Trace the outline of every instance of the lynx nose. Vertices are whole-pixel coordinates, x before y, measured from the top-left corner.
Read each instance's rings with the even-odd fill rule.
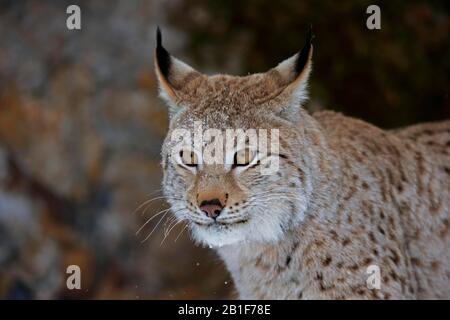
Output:
[[[202,201],[200,205],[200,209],[209,217],[215,219],[219,216],[223,208],[223,206],[219,199],[211,199],[213,200],[208,200]]]

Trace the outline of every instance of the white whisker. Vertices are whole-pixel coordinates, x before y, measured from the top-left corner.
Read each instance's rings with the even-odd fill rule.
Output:
[[[174,241],[175,243],[184,231],[189,225],[188,221],[186,224],[175,239]]]
[[[143,243],[150,238],[150,237],[157,228],[161,222],[165,217],[169,211],[166,211],[158,222],[147,237],[142,241],[140,242]]]
[[[177,200],[181,201],[185,199],[173,197],[162,196],[158,196],[158,197],[153,198],[145,201],[134,210],[133,213],[134,214],[140,210],[141,208],[150,203],[154,201],[162,199],[167,200]]]
[[[169,208],[164,210],[163,210],[155,214],[146,221],[139,229],[139,230],[136,231],[135,235],[138,235],[146,225],[156,217],[160,215],[165,212],[169,211],[171,209]]]
[[[185,220],[178,220],[180,221],[176,221],[170,229],[168,230],[160,244],[161,247],[162,245],[163,244],[165,240],[176,225],[177,225],[183,221]]]

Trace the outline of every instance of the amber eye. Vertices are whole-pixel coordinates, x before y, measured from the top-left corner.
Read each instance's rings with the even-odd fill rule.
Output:
[[[252,150],[248,148],[247,148],[240,150],[235,153],[233,163],[233,167],[242,166],[246,166],[252,161],[255,156],[255,152]]]
[[[196,167],[198,164],[198,159],[196,153],[190,150],[181,150],[179,156],[180,154],[181,161],[183,164],[189,167]]]

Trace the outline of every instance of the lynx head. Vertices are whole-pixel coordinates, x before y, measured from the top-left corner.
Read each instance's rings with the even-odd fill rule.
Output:
[[[163,190],[176,217],[188,221],[194,240],[210,246],[220,246],[245,241],[275,242],[284,233],[303,219],[311,191],[307,156],[308,142],[303,137],[302,118],[305,113],[300,106],[307,97],[307,82],[311,68],[312,45],[310,31],[305,45],[301,51],[267,72],[242,77],[225,75],[204,75],[169,54],[162,45],[160,31],[158,28],[155,66],[161,96],[169,106],[170,127],[162,149],[162,164],[164,171]],[[274,162],[276,169],[267,174],[263,169],[273,168]],[[267,148],[262,152],[261,145]]]

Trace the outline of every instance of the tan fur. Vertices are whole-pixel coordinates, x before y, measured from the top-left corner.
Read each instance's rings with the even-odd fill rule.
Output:
[[[191,70],[185,74],[177,74],[176,100],[168,101],[176,108],[173,112],[169,133],[163,147],[164,188],[177,218],[189,220],[194,240],[207,245],[215,239],[226,241],[224,247],[214,243],[232,275],[240,297],[254,299],[450,299],[450,121],[420,125],[393,131],[382,130],[370,124],[332,112],[321,112],[311,115],[300,108],[298,100],[292,99],[295,90],[305,90],[311,62],[299,80],[285,69],[275,68],[267,73],[241,77],[222,75],[208,77]],[[201,121],[206,128],[278,128],[280,132],[280,170],[274,175],[265,178],[254,168],[239,174],[220,165],[206,166],[194,173],[179,168],[169,157],[172,144],[169,138],[175,128],[192,128],[195,120]],[[227,202],[223,217],[233,222],[223,228],[201,226],[204,221],[197,198],[211,198],[211,192]],[[371,265],[378,265],[381,271],[381,289],[368,289],[366,269]]]

